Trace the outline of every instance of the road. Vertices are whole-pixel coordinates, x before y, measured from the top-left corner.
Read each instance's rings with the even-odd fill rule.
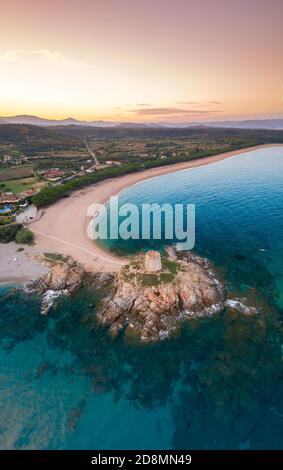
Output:
[[[95,153],[91,150],[87,141],[86,139],[84,142],[87,150],[90,156],[93,158],[95,166],[99,165],[99,162],[95,155]]]

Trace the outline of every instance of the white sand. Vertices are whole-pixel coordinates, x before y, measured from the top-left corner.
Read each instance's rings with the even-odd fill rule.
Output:
[[[48,271],[48,269],[34,260],[32,255],[38,253],[38,247],[24,247],[24,251],[17,251],[21,245],[12,242],[7,244],[0,244],[0,285],[20,285],[26,282],[37,278]]]

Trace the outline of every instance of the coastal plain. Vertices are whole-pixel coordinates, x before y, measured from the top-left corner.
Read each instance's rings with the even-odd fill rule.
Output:
[[[268,148],[274,145],[262,145],[220,154],[191,161],[164,166],[105,180],[96,184],[74,192],[67,198],[63,198],[43,211],[41,218],[29,226],[34,233],[37,247],[39,251],[60,253],[72,257],[83,265],[84,269],[91,272],[118,272],[126,262],[125,259],[115,256],[104,249],[96,242],[90,239],[87,234],[87,227],[90,219],[86,216],[88,207],[95,203],[104,204],[113,196],[119,193],[124,189],[141,181],[174,172],[214,163],[232,156],[253,151],[260,148]]]

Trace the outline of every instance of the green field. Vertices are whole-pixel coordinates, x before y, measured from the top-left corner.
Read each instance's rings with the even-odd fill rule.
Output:
[[[0,169],[0,182],[2,182],[10,180],[20,179],[32,176],[32,172],[33,168],[30,166],[20,166],[18,167],[13,167]]]
[[[0,191],[3,192],[12,192],[15,194],[17,194],[30,189],[33,188],[38,189],[36,188],[41,188],[43,187],[45,183],[41,182],[40,182],[34,177],[28,177],[30,178],[14,179],[15,180],[2,181],[0,184]]]

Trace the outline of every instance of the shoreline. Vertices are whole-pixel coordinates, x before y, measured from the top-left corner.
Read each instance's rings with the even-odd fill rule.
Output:
[[[48,272],[48,268],[37,261],[36,262],[35,256],[41,253],[37,246],[24,246],[11,242],[6,244],[2,243],[0,245],[0,256],[1,260],[0,269],[0,287],[12,287],[21,286],[25,283],[37,278],[42,275]],[[20,247],[21,251],[18,251]]]
[[[37,253],[50,252],[72,257],[81,264],[86,272],[118,272],[127,261],[126,259],[113,255],[87,236],[87,226],[90,219],[87,215],[87,208],[94,203],[105,204],[111,196],[117,195],[123,190],[144,180],[187,169],[203,166],[220,161],[230,157],[260,149],[283,146],[283,144],[266,144],[200,158],[190,161],[145,170],[140,172],[128,174],[97,183],[71,193],[70,197],[63,198],[47,208],[43,210],[41,217],[28,226],[34,232],[36,244],[35,249]],[[3,268],[0,272],[0,285],[2,277]],[[27,250],[32,250],[29,246]]]

